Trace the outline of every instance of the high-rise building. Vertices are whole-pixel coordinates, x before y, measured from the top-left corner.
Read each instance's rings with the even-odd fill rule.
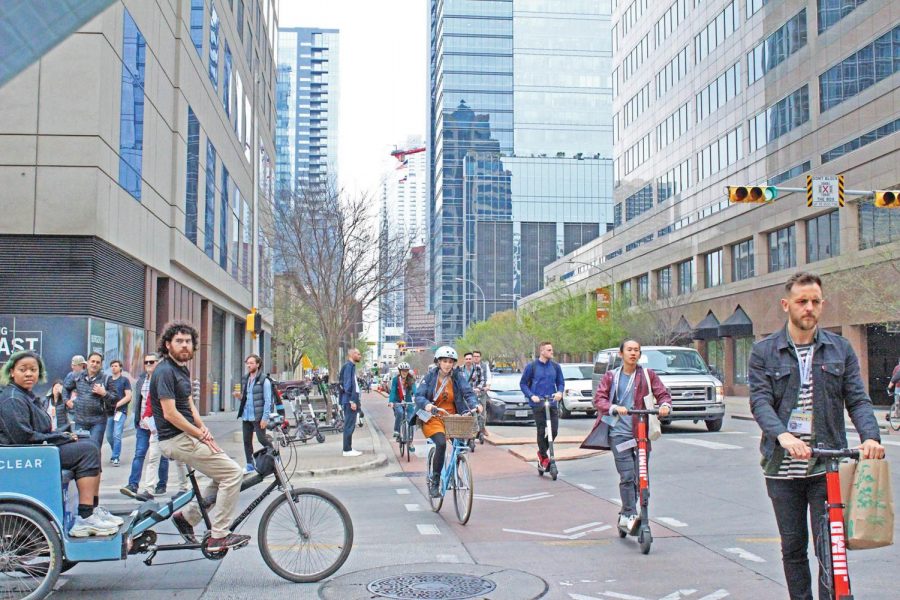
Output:
[[[610,3],[568,2],[564,0],[487,0],[475,3],[458,0],[431,1],[429,138],[430,188],[429,198],[430,302],[435,315],[435,338],[442,342],[453,342],[473,320],[485,319],[493,312],[514,307],[518,298],[543,285],[542,269],[567,247],[576,247],[604,231],[612,220],[611,175]]]
[[[158,335],[169,320],[186,319],[198,328],[201,340],[190,369],[201,384],[199,408],[203,413],[232,408],[231,385],[240,382],[244,357],[253,348],[244,321],[252,306],[260,307],[269,332],[273,297],[269,274],[271,257],[263,215],[270,211],[274,123],[276,2],[148,2],[124,0],[110,6],[0,88],[0,207],[0,282],[0,360],[6,360],[9,350],[25,345],[42,353],[52,379],[69,372],[71,355],[100,351],[108,362],[118,358],[131,378],[143,372],[142,354],[155,349]],[[261,347],[267,366],[271,356],[267,342]]]
[[[897,304],[883,299],[900,297],[895,265],[900,247],[900,210],[875,207],[871,193],[853,193],[848,190],[897,189],[900,183],[900,13],[895,0],[809,0],[621,1],[615,9],[613,30],[615,109],[615,228],[547,268],[548,280],[591,295],[599,286],[611,286],[626,301],[644,304],[691,323],[698,348],[724,379],[728,394],[747,395],[747,362],[752,342],[783,327],[784,316],[778,305],[786,279],[798,269],[821,273],[828,302],[820,325],[848,337],[860,357],[862,371],[871,391],[885,388],[900,342]],[[843,175],[847,192],[844,206],[807,206],[807,176],[819,177]],[[804,193],[779,193],[776,200],[762,204],[729,204],[725,185],[771,185],[804,189]]]
[[[277,155],[276,180],[280,191],[296,192],[300,189],[319,188],[336,182],[338,153],[339,61],[339,31],[335,29],[305,28],[281,28],[278,33],[277,96],[277,110],[278,118],[276,134]]]

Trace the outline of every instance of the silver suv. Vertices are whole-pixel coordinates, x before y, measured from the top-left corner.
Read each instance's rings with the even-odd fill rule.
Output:
[[[723,383],[711,374],[699,353],[691,348],[671,346],[644,346],[639,361],[640,365],[651,369],[658,375],[672,397],[672,414],[663,423],[679,420],[704,421],[709,431],[719,431],[722,427],[725,411],[725,397]],[[600,380],[606,372],[621,365],[621,359],[617,347],[598,351],[595,359],[592,383],[594,396]]]

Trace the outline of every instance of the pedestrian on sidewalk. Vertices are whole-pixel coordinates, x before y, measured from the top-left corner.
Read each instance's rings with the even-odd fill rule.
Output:
[[[61,429],[70,425],[69,409],[67,406],[67,399],[68,395],[64,390],[62,380],[57,379],[53,383],[50,389],[47,393],[48,403],[48,413],[52,406],[55,422],[55,429]]]
[[[118,400],[117,391],[111,383],[111,377],[102,373],[103,357],[99,352],[93,352],[88,356],[87,365],[85,371],[69,373],[64,383],[64,389],[69,392],[78,392],[74,402],[76,429],[89,432],[91,439],[101,450],[108,417],[112,415],[115,405]]]
[[[341,368],[338,380],[340,384],[340,400],[344,415],[343,446],[343,457],[350,457],[358,456],[363,453],[352,448],[352,437],[356,427],[357,420],[360,410],[360,393],[356,371],[357,364],[361,361],[362,356],[358,348],[351,348],[348,354],[348,360]]]
[[[761,450],[763,457],[762,463],[768,495],[772,503],[780,535],[783,566],[790,600],[813,600],[812,583],[807,552],[809,532],[807,517],[816,524],[824,517],[826,497],[825,461],[811,458],[811,447],[818,444],[833,450],[847,448],[844,414],[845,407],[860,437],[859,449],[863,458],[882,458],[884,453],[871,401],[865,391],[857,358],[849,342],[838,334],[816,327],[824,306],[821,278],[813,273],[799,272],[787,279],[781,305],[788,318],[785,327],[753,345],[749,361],[750,410],[762,431]],[[829,594],[819,566],[819,598],[826,598]],[[813,528],[815,546],[818,554],[818,528]]]
[[[111,462],[114,466],[119,467],[122,437],[127,417],[128,406],[132,397],[132,390],[130,381],[122,373],[122,362],[116,358],[110,364],[112,374],[111,383],[116,391],[117,400],[113,416],[109,417],[106,424],[106,439],[111,448]]]
[[[565,387],[564,379],[560,365],[553,360],[553,347],[550,341],[542,341],[539,346],[539,357],[525,367],[520,380],[520,388],[532,409],[537,431],[538,458],[543,469],[548,469],[550,460],[547,454],[549,447],[549,443],[546,436],[547,416],[542,397],[549,397],[550,409],[550,422],[552,438],[555,439],[558,433],[558,402],[562,397]]]
[[[477,350],[473,350],[473,360],[474,364],[482,369],[483,381],[483,387],[484,391],[489,391],[492,381],[492,374],[489,363],[486,361],[482,362],[482,355],[481,351],[476,349]]]
[[[641,346],[636,340],[629,339],[620,344],[619,355],[623,361],[621,366],[605,373],[596,390],[594,402],[598,415],[598,426],[603,427],[608,438],[608,447],[612,450],[616,468],[620,478],[619,487],[622,506],[617,527],[633,534],[638,523],[637,510],[638,488],[638,461],[636,440],[639,420],[637,415],[625,419],[630,409],[645,410],[644,398],[652,392],[662,417],[667,416],[671,409],[672,400],[668,390],[653,370],[640,366]],[[648,441],[648,462],[650,446]]]
[[[900,402],[900,359],[898,359],[898,364],[894,367],[890,381],[888,385],[888,391],[889,393],[893,392],[894,400],[896,402]]]
[[[415,416],[414,400],[416,388],[415,379],[410,372],[410,364],[402,361],[398,366],[398,375],[392,379],[389,396],[389,404],[393,409],[395,417],[394,424],[394,439],[399,441],[401,423],[405,418],[409,423]],[[409,448],[410,452],[415,452],[414,448],[410,443]],[[405,409],[399,403],[407,403]],[[414,428],[411,424],[410,431],[414,433]]]
[[[62,380],[63,384],[70,377],[74,377],[73,378],[83,372],[87,365],[87,362],[83,355],[73,355],[71,362],[71,372]],[[77,396],[77,391],[69,391],[63,388],[64,395],[66,399],[66,406],[70,419],[74,423],[74,417],[75,413],[74,408],[74,401]]]
[[[133,421],[135,430],[135,452],[127,485],[119,490],[122,494],[141,500],[149,500],[154,490],[147,490],[139,487],[150,443],[152,415],[145,416],[150,407],[148,399],[151,376],[158,362],[158,356],[154,353],[147,353],[143,359],[144,371],[137,380],[134,387],[135,392],[134,396],[135,400]],[[158,460],[158,480],[164,488],[168,479],[169,463],[167,458],[163,457]]]
[[[237,417],[242,420],[242,432],[247,474],[255,470],[253,455],[253,435],[255,434],[260,444],[267,448],[273,447],[266,436],[266,428],[273,409],[273,386],[270,378],[261,371],[262,361],[260,356],[251,353],[245,360],[247,372],[241,381],[241,390],[234,393],[234,398],[240,400]]]

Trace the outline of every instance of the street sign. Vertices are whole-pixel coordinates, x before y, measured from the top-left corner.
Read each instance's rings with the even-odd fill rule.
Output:
[[[608,318],[609,314],[609,309],[611,301],[611,294],[608,287],[602,287],[595,290],[597,302],[596,317],[598,321],[602,321]]]
[[[823,176],[815,177],[807,175],[807,206],[815,208],[823,208],[827,207],[838,208],[844,206],[844,198],[845,194],[844,185],[844,175],[832,176]]]

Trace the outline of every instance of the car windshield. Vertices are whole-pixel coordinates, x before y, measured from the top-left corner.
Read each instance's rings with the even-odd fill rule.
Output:
[[[591,379],[593,372],[593,365],[569,365],[563,364],[561,367],[564,379],[567,380],[572,380]]]
[[[658,374],[708,374],[708,370],[699,353],[691,349],[665,349],[661,350],[648,350],[642,353],[639,363],[652,369]]]
[[[501,392],[520,391],[519,383],[521,376],[520,374],[513,374],[509,375],[494,375],[491,382],[491,391]]]

